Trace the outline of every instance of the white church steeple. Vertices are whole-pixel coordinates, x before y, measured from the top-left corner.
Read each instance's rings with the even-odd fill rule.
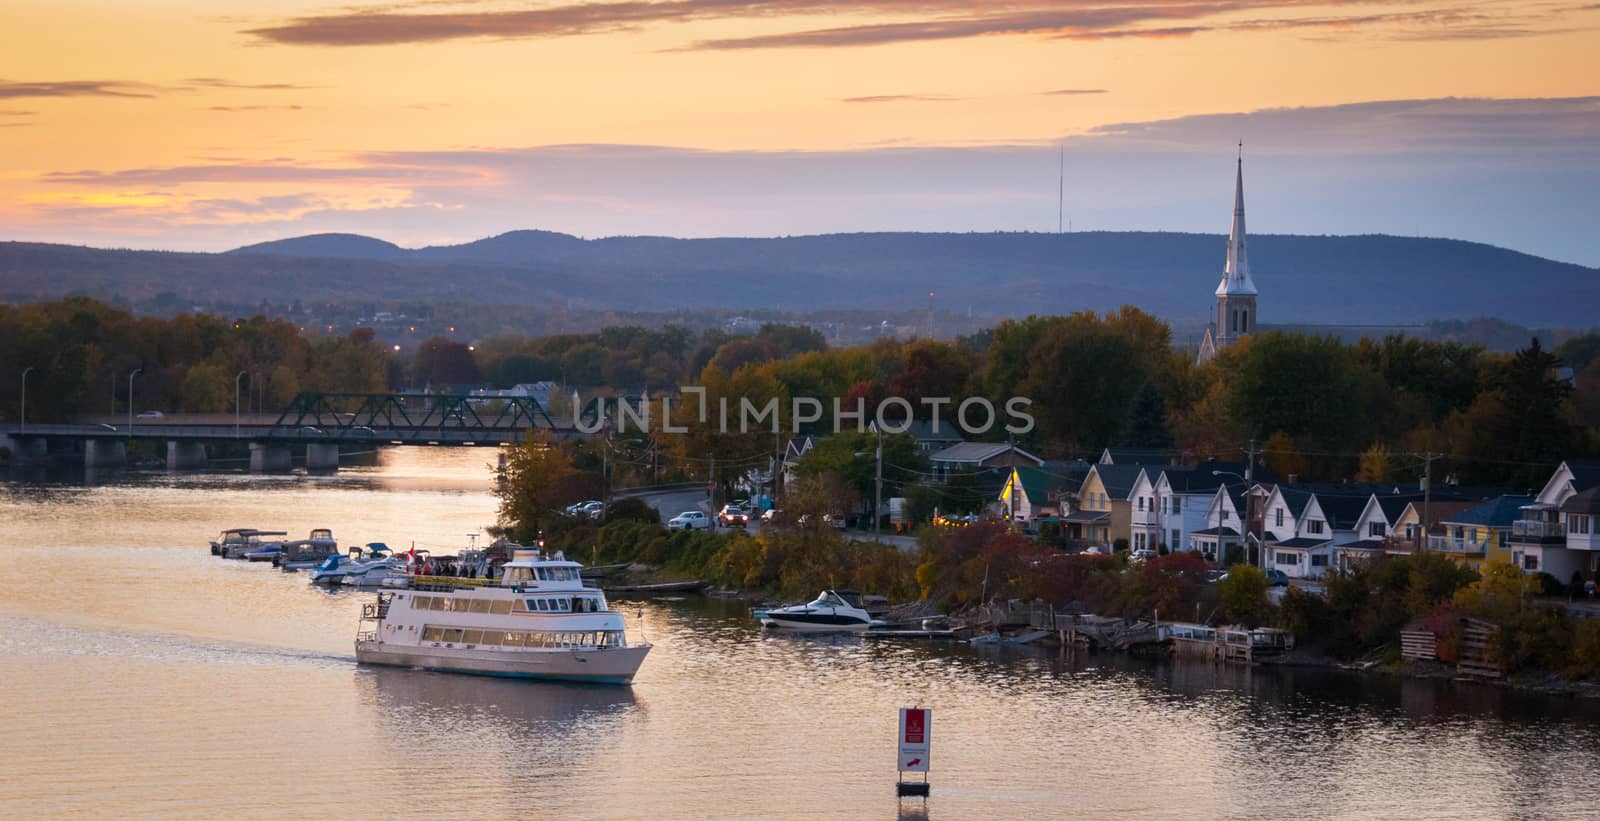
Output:
[[[1242,174],[1242,141],[1236,168],[1236,181],[1233,216],[1227,244],[1225,267],[1216,290],[1216,313],[1202,340],[1198,361],[1202,364],[1214,356],[1216,351],[1254,332],[1256,328],[1256,300],[1258,293],[1250,274],[1247,253],[1247,242]]]

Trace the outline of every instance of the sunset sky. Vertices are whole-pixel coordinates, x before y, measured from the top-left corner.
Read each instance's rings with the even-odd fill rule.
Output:
[[[971,3],[934,0],[606,0],[599,2],[492,2],[432,0],[375,5],[312,2],[7,0],[0,46],[0,238],[203,251],[319,231],[355,231],[410,246],[464,241],[522,227],[581,234],[772,235],[861,230],[1056,230],[1058,161],[1064,145],[1065,211],[1073,229],[1227,231],[1236,142],[1243,140],[1250,225],[1253,232],[1422,234],[1480,241],[1600,267],[1600,2],[1061,0]]]

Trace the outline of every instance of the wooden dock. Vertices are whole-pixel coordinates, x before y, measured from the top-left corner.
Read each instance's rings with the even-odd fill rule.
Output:
[[[1201,625],[1176,623],[1163,626],[1174,647],[1174,652],[1180,656],[1235,663],[1251,664],[1261,659],[1281,655],[1293,648],[1293,637],[1284,631],[1267,628],[1222,627],[1218,628]]]

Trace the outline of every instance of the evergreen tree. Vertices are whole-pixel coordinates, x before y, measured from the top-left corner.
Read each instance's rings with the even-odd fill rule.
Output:
[[[1573,443],[1572,428],[1565,405],[1573,390],[1572,386],[1558,377],[1556,371],[1562,364],[1559,358],[1542,349],[1538,339],[1533,338],[1529,347],[1517,352],[1497,385],[1504,398],[1504,408],[1497,425],[1498,438],[1506,449],[1500,458],[1514,464],[1512,478],[1514,483],[1534,486],[1546,480],[1552,468],[1562,460]]]
[[[1153,384],[1147,382],[1135,396],[1129,415],[1128,425],[1123,437],[1123,444],[1130,447],[1171,448],[1173,441],[1168,425],[1168,415],[1163,397]]]

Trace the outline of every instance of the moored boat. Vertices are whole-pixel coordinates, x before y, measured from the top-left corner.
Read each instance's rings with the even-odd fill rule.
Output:
[[[800,632],[832,632],[865,631],[874,624],[872,617],[862,606],[860,594],[853,591],[823,590],[813,602],[763,611],[758,617],[765,627]]]
[[[622,615],[608,607],[603,591],[583,586],[579,563],[566,560],[560,552],[548,558],[535,549],[516,550],[498,579],[466,578],[451,576],[411,576],[408,589],[382,592],[363,609],[363,620],[355,645],[358,663],[410,667],[469,674],[623,684],[630,683],[652,646],[647,643],[629,644]]]
[[[281,546],[281,537],[288,534],[282,531],[267,531],[250,528],[235,528],[222,531],[218,538],[210,542],[212,554],[231,559],[242,559],[251,553]]]
[[[329,556],[338,553],[338,545],[330,530],[326,528],[318,528],[310,531],[310,536],[306,539],[284,542],[273,560],[274,565],[286,570],[306,569],[317,566]]]

